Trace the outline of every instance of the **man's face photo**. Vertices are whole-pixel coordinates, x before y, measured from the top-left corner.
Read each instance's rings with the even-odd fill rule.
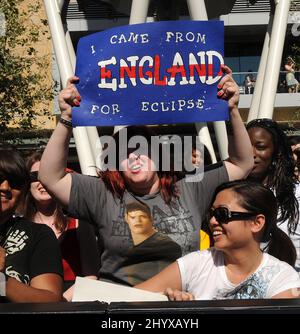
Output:
[[[126,214],[126,221],[128,224],[132,234],[141,234],[148,235],[148,234],[153,232],[154,229],[152,220],[144,211],[138,210],[134,210],[136,211],[131,211]]]

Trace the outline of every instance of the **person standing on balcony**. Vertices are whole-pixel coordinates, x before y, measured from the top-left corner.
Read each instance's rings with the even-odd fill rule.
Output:
[[[285,70],[287,71],[286,76],[286,81],[288,89],[288,93],[297,93],[299,89],[299,83],[295,77],[295,64],[294,60],[290,57],[288,57],[285,66]]]
[[[248,70],[248,72],[245,77],[244,83],[245,89],[245,94],[253,94],[255,85],[255,81],[256,81],[254,76],[252,72],[252,70]]]

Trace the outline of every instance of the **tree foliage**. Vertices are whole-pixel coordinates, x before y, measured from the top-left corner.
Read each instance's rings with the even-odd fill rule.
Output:
[[[43,38],[50,39],[47,27],[47,21],[42,19],[37,22],[37,14],[40,9],[40,2],[33,1],[24,11],[19,9],[24,0],[0,0],[0,8],[1,18],[5,17],[5,22],[2,21],[2,26],[0,38],[0,131],[6,130],[12,125],[24,129],[35,128],[34,121],[37,115],[44,115],[50,117],[49,107],[49,103],[53,98],[53,89],[55,84],[52,79],[47,82],[46,78],[49,71],[48,67],[50,62],[50,56],[40,55],[34,44]]]

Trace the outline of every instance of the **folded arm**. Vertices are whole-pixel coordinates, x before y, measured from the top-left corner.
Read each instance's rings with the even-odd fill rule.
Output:
[[[48,273],[46,274],[42,274],[35,277],[31,280],[30,285],[22,283],[11,277],[8,278],[6,285],[6,296],[10,301],[15,303],[22,302],[32,303],[37,302],[41,303],[48,302],[57,302],[62,301],[62,278],[58,274]]]

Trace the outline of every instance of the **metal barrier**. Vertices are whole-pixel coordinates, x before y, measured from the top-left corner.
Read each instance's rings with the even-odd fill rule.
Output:
[[[278,313],[294,313],[300,314],[300,299],[253,299],[251,300],[220,300],[177,302],[115,302],[110,304],[102,303],[97,301],[93,302],[55,303],[17,303],[0,304],[0,314],[21,314],[25,315],[34,314],[92,314],[101,316],[126,315],[149,315],[153,316],[158,315],[190,315],[232,313]]]

